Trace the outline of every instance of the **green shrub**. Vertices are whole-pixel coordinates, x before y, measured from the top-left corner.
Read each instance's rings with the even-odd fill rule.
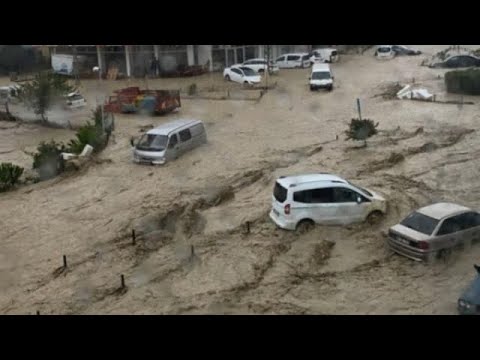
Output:
[[[448,93],[454,93],[472,95],[480,95],[480,70],[476,69],[469,69],[465,70],[459,70],[447,72],[445,75],[445,83]]]
[[[352,119],[349,125],[349,129],[345,131],[347,136],[346,140],[364,140],[366,146],[366,140],[377,133],[378,122],[376,125],[373,120],[367,119]]]
[[[33,168],[38,171],[40,180],[46,180],[54,177],[63,172],[64,168],[64,163],[63,158],[61,154],[63,152],[67,152],[67,148],[61,143],[57,143],[53,140],[50,142],[41,142],[37,148],[37,153],[34,154]]]
[[[94,148],[94,152],[98,152],[102,150],[106,145],[106,138],[103,134],[102,128],[87,122],[87,124],[79,128],[76,134],[76,139],[71,139],[68,145],[70,153],[80,154],[83,150],[87,144]]]
[[[14,165],[10,163],[0,163],[0,192],[6,191],[12,188],[18,181],[23,173],[24,169],[21,167]]]

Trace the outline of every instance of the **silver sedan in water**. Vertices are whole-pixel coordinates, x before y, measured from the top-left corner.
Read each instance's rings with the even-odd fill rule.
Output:
[[[456,246],[470,244],[480,238],[480,214],[476,211],[472,210],[467,207],[451,203],[437,203],[422,208],[412,213],[399,223],[389,229],[388,238],[388,244],[391,250],[399,254],[418,261],[427,260],[433,260],[443,253],[447,253]]]

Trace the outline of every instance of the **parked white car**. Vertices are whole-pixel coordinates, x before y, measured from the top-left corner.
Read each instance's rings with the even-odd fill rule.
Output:
[[[313,49],[311,55],[310,60],[312,64],[312,65],[316,63],[328,63],[337,62],[339,59],[339,57],[337,49],[331,48],[322,48],[320,49]]]
[[[224,69],[223,75],[226,81],[233,81],[241,84],[250,85],[257,84],[261,82],[261,76],[256,72],[249,67],[239,66],[232,66]]]
[[[271,60],[269,65],[267,64],[267,60],[262,58],[253,58],[255,59],[250,59],[241,64],[233,65],[236,66],[242,66],[250,68],[256,72],[259,73],[264,73],[267,68],[270,74],[277,74],[279,71],[279,67],[272,61]]]
[[[379,45],[376,50],[375,52],[375,56],[379,59],[390,59],[394,58],[396,54],[394,50],[393,46],[389,45]]]
[[[305,175],[281,177],[276,181],[273,193],[270,218],[282,229],[304,231],[312,227],[315,223],[325,225],[344,225],[357,222],[370,221],[375,221],[386,212],[386,199],[372,191],[354,185],[348,181],[335,175],[323,173]]]
[[[277,58],[275,62],[279,68],[307,68],[311,66],[310,55],[307,53],[292,53],[290,54],[285,54]]]
[[[68,109],[72,109],[79,108],[86,106],[87,103],[85,98],[80,94],[78,92],[74,92],[67,95],[66,96],[66,106]]]

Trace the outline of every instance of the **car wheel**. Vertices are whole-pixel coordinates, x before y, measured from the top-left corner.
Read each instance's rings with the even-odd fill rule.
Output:
[[[226,75],[225,78],[226,81],[230,81],[231,80],[229,75]]]
[[[306,233],[310,231],[314,228],[314,223],[312,220],[306,219],[299,222],[296,227],[296,231],[300,234],[302,234]]]
[[[328,89],[328,91],[332,91],[333,90],[333,86],[330,86]]]
[[[310,90],[313,91],[316,89],[312,86],[310,86]]]
[[[374,225],[379,223],[381,220],[383,216],[383,213],[377,210],[372,212],[367,216],[367,223],[371,224],[369,225]]]
[[[265,72],[265,70],[263,69],[259,69],[258,72],[260,74]]]

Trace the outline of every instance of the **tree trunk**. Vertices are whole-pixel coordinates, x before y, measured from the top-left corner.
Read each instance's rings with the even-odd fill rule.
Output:
[[[10,115],[8,103],[8,100],[5,104],[6,114],[9,115]]]

